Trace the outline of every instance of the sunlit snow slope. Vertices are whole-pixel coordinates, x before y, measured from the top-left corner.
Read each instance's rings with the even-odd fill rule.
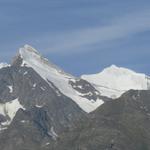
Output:
[[[124,92],[130,90],[130,89],[141,90],[147,90],[150,82],[148,78],[150,78],[144,74],[137,73],[131,70],[113,65],[105,69],[101,72],[97,74],[89,75],[83,75],[81,78],[85,80],[86,80],[94,85],[96,89],[98,89],[103,96],[114,98],[120,97]]]
[[[0,63],[0,69],[6,67],[11,66],[9,64],[5,63]]]
[[[53,64],[48,62],[48,60],[42,57],[37,50],[28,45],[26,45],[22,48],[20,48],[19,54],[23,61],[22,64],[22,66],[32,67],[43,79],[47,81],[47,82],[51,87],[51,82],[65,95],[72,99],[75,102],[85,111],[89,113],[90,112],[94,110],[102,104],[103,104],[103,101],[100,99],[95,100],[97,101],[90,100],[84,97],[82,93],[80,93],[73,88],[69,83],[69,81],[74,82],[78,80],[77,78],[72,76],[72,75],[66,73],[62,70]]]

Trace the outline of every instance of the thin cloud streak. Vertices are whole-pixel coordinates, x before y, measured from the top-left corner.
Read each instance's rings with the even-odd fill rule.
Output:
[[[84,47],[99,43],[100,44],[109,44],[108,42],[110,41],[124,39],[122,38],[127,38],[134,35],[145,31],[150,30],[150,11],[146,11],[139,13],[129,14],[117,20],[114,20],[110,25],[102,27],[88,28],[83,30],[79,30],[68,33],[65,33],[54,36],[50,36],[42,37],[42,40],[39,40],[43,46],[42,42],[46,42],[43,44],[47,45],[48,49],[47,47],[47,52],[52,52],[57,53],[57,52],[61,53],[74,52],[79,52],[81,47]],[[50,48],[48,45],[51,45]]]

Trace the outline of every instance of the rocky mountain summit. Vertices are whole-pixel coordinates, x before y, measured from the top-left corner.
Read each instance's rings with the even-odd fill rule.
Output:
[[[139,74],[127,69],[114,66],[105,69],[100,73],[96,75],[84,75],[80,78],[67,73],[46,59],[35,49],[28,45],[25,46],[19,50],[11,65],[4,63],[0,63],[0,149],[3,150],[150,150],[150,146],[149,142],[150,136],[149,132],[150,120],[150,92],[148,87],[149,83],[149,78],[143,74]]]

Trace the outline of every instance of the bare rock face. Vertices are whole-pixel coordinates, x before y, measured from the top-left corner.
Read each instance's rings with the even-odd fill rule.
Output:
[[[77,128],[76,128],[68,134],[62,134],[60,138],[60,144],[56,145],[55,149],[60,150],[78,150],[76,149],[85,150],[141,150],[150,150],[150,145],[149,141],[150,137],[150,127],[149,129],[150,123],[150,91],[138,91],[130,90],[118,99],[111,101],[107,102],[95,111],[89,115],[89,118],[80,123]]]

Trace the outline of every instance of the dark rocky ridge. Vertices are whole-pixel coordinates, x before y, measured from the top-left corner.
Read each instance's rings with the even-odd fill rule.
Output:
[[[138,91],[130,90],[118,99],[116,100],[107,102],[104,104],[94,112],[90,114],[88,119],[79,124],[79,126],[69,133],[62,134],[61,138],[60,143],[56,145],[55,149],[60,150],[150,150],[150,95],[150,91]]]

